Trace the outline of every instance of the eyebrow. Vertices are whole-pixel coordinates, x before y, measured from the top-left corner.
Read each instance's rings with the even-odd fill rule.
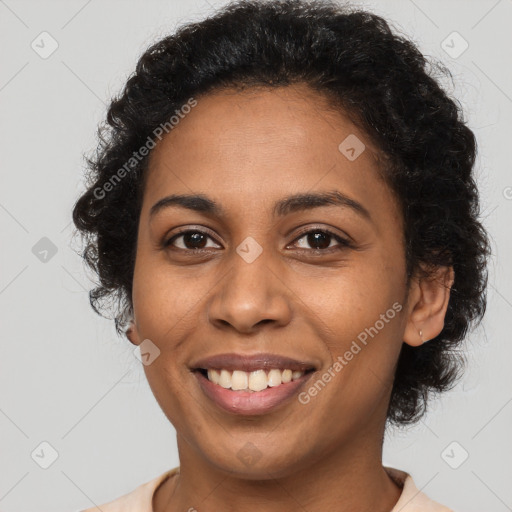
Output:
[[[335,205],[334,206],[348,207],[367,220],[373,222],[372,218],[369,212],[362,204],[337,190],[314,193],[302,193],[291,195],[276,202],[273,207],[273,212],[274,216],[282,217],[291,213],[308,210],[320,207]],[[226,217],[227,215],[224,209],[216,202],[203,194],[174,194],[165,197],[156,202],[151,208],[149,213],[150,219],[163,210],[169,207],[176,206],[217,217]]]

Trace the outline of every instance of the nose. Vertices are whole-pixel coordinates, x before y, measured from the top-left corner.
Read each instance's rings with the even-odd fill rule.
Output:
[[[225,329],[230,327],[240,332],[247,333],[255,332],[267,323],[276,327],[285,325],[290,322],[292,312],[291,305],[291,297],[292,293],[283,281],[282,277],[277,273],[277,269],[272,269],[268,258],[264,251],[257,259],[249,263],[236,253],[233,255],[231,267],[214,289],[214,293],[209,303],[208,319],[217,327]]]

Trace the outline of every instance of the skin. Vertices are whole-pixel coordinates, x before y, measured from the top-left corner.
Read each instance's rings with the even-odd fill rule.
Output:
[[[277,512],[304,510],[314,512],[327,510],[389,512],[397,502],[402,490],[389,478],[382,465],[382,441],[395,366],[403,342],[416,346],[433,337],[442,330],[453,277],[452,268],[439,268],[435,280],[412,279],[407,297],[402,217],[398,205],[379,173],[379,153],[367,136],[340,112],[333,112],[324,97],[302,84],[274,89],[225,90],[207,94],[151,152],[139,226],[133,292],[134,321],[127,335],[134,346],[149,338],[160,349],[160,355],[144,369],[155,398],[176,430],[181,472],[163,483],[152,498],[155,512],[235,510]],[[226,352],[253,353],[268,351],[312,362],[319,368],[310,381],[315,382],[346,352],[360,333],[371,326],[396,302],[404,306],[307,405],[294,398],[269,413],[250,417],[226,413],[205,396],[188,366],[200,358]],[[293,212],[280,218],[272,215],[273,203],[291,194],[338,190],[362,204],[370,212],[371,222],[350,208],[333,205]],[[166,195],[202,193],[220,204],[227,214],[219,217],[172,205],[150,218],[149,208]],[[367,147],[358,158],[351,162],[337,148],[349,134],[355,134]],[[249,235],[262,247],[262,255],[249,264],[235,250]],[[318,245],[301,230],[315,232],[329,229],[355,245],[347,248],[328,235]],[[179,231],[178,227],[207,232],[199,242],[183,236],[167,247],[161,245]],[[237,455],[248,441],[257,447],[260,459],[247,466]],[[205,248],[198,256],[197,246]]]

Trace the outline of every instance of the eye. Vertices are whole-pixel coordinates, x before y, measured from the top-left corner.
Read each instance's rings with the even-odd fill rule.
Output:
[[[203,231],[197,230],[185,230],[176,234],[162,244],[164,247],[173,246],[179,249],[184,250],[200,250],[211,247],[213,246],[207,246],[207,240],[212,238],[208,233]],[[175,241],[182,238],[182,246],[176,246]]]
[[[340,250],[346,247],[353,247],[352,243],[348,240],[326,229],[315,228],[302,233],[300,237],[295,239],[295,242],[305,239],[305,243],[309,244],[312,248],[311,251],[329,252],[333,249],[336,250]],[[332,242],[338,242],[338,245],[331,245]]]
[[[326,229],[315,228],[304,232],[295,240],[295,244],[302,239],[313,248],[309,249],[302,247],[298,248],[310,252],[332,252],[332,250],[341,250],[347,247],[353,247],[353,244],[348,240]],[[216,246],[207,245],[209,239],[214,240],[207,232],[195,229],[188,229],[180,232],[174,235],[166,241],[163,242],[164,249],[170,246],[180,250],[191,251],[199,251]],[[181,239],[181,244],[176,244],[176,241]]]

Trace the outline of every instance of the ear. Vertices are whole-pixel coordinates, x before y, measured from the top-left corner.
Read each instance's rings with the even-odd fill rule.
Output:
[[[130,342],[134,345],[138,346],[141,342],[140,336],[137,328],[136,323],[133,319],[128,328],[125,332],[126,336]]]
[[[432,278],[416,277],[412,279],[409,291],[407,323],[403,338],[404,342],[412,346],[418,346],[437,336],[442,331],[450,296],[451,287],[454,281],[454,274],[453,267],[439,266]]]

